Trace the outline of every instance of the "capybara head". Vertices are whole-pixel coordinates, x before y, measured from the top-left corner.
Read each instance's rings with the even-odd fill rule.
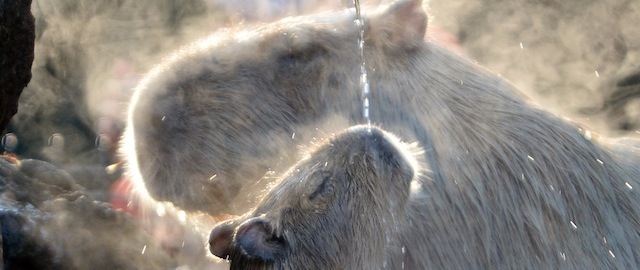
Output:
[[[355,126],[324,143],[285,174],[282,180],[276,185],[251,214],[221,224],[214,228],[210,237],[210,251],[217,256],[231,259],[231,269],[376,269],[384,263],[388,247],[397,244],[398,235],[410,195],[412,182],[419,169],[415,158],[409,148],[392,135],[374,127]]]
[[[242,203],[252,187],[268,172],[286,169],[294,163],[298,153],[297,145],[307,143],[317,132],[316,127],[329,134],[361,122],[358,84],[360,68],[358,45],[359,34],[354,10],[288,19],[247,29],[224,30],[206,39],[183,48],[145,76],[137,88],[131,102],[124,149],[134,178],[144,181],[146,191],[155,199],[169,201],[187,210],[198,210],[214,213],[242,213],[255,202]],[[393,64],[387,60],[411,53],[423,43],[426,24],[426,16],[419,1],[401,1],[365,14],[367,56],[370,66]],[[323,127],[320,123],[337,115],[347,124]]]

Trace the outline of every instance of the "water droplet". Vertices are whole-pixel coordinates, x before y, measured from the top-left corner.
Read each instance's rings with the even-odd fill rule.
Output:
[[[364,24],[365,23],[361,15],[360,8],[359,0],[354,0],[354,4],[356,13],[356,17],[355,24],[357,27],[359,32],[358,45],[360,61],[360,87],[362,92],[362,96],[363,116],[364,120],[369,127],[369,132],[370,130],[371,122],[370,118],[369,109],[369,98],[370,88],[368,80],[367,73],[366,63],[364,55],[364,33],[365,29]]]
[[[603,237],[603,241],[606,245],[607,242],[606,237]]]
[[[164,206],[162,205],[158,205],[156,208],[156,214],[160,217],[162,217],[166,215],[166,210]]]
[[[595,73],[596,77],[600,77],[599,73],[596,69]]]
[[[325,162],[324,165],[324,167],[327,167],[328,163],[329,162]]]
[[[95,145],[99,151],[106,151],[111,148],[112,143],[110,138],[107,136],[103,134],[100,135],[95,138]]]
[[[213,174],[209,179],[211,181],[215,180],[213,179],[217,177],[217,174]]]
[[[123,162],[119,162],[110,165],[105,168],[105,171],[106,173],[111,175],[116,173],[123,166]]]
[[[625,182],[625,186],[630,190],[634,189],[633,188],[628,182]]]
[[[586,140],[591,140],[592,136],[591,132],[587,130],[586,132],[585,130],[584,137]]]
[[[534,158],[529,155],[527,155],[527,158],[531,160],[531,161],[535,161]]]
[[[521,49],[524,49],[523,43],[521,41],[519,44]]]
[[[599,159],[596,159],[596,160],[599,164],[604,165],[604,162]]]
[[[572,221],[570,221],[571,226],[575,229],[577,229],[578,228],[576,224]]]
[[[148,245],[144,245],[142,250],[141,253],[141,254],[145,254],[147,246]]]
[[[62,149],[64,148],[65,140],[63,135],[59,133],[54,133],[49,137],[48,142],[49,146],[55,149]]]
[[[18,139],[16,135],[12,133],[6,133],[2,138],[0,144],[2,144],[3,147],[5,151],[10,152],[14,151],[17,147],[18,143]]]
[[[566,260],[566,254],[564,252],[560,252],[560,255],[563,260]]]
[[[181,211],[178,212],[178,220],[181,224],[185,224],[186,222],[186,212],[181,210]]]
[[[410,192],[413,194],[418,192],[422,187],[421,183],[419,181],[413,180],[410,185]]]
[[[615,257],[614,253],[610,250],[608,250],[609,253],[612,258],[616,258]]]
[[[161,121],[165,121],[166,117],[167,116],[162,116]]]
[[[296,134],[295,132],[293,133],[292,134],[291,139],[294,139]]]

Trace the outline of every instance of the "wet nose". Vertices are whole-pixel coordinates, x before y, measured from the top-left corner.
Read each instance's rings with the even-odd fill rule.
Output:
[[[209,241],[209,248],[211,253],[216,256],[225,259],[230,255],[233,244],[234,229],[232,221],[226,221],[219,224],[211,231]]]

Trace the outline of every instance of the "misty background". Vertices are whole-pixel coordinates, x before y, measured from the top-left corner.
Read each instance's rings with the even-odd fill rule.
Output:
[[[105,173],[104,166],[120,161],[115,151],[123,128],[128,100],[137,82],[144,73],[180,46],[209,34],[220,28],[273,21],[285,16],[352,7],[352,1],[281,0],[33,0],[32,10],[36,20],[36,47],[32,81],[21,96],[19,110],[4,133],[3,149],[24,158],[34,158],[49,161],[66,169],[77,179],[92,179],[79,183],[97,191],[97,197],[117,178]],[[430,18],[428,37],[448,46],[458,53],[496,72],[513,83],[543,108],[572,119],[599,133],[617,136],[640,136],[640,27],[640,0],[432,0],[427,3]],[[376,6],[381,0],[363,1],[363,5]]]
[[[461,1],[431,0],[430,5],[432,21],[457,37],[468,56],[511,81],[546,109],[571,118],[603,134],[613,136],[639,136],[640,122],[640,30],[640,0],[471,0]]]

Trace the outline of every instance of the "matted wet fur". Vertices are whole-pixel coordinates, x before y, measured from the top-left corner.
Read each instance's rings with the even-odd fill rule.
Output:
[[[640,177],[640,143],[632,140],[606,141],[528,103],[508,82],[431,42],[423,42],[426,16],[419,1],[402,0],[365,14],[365,51],[371,87],[371,119],[377,125],[407,141],[418,142],[425,150],[422,158],[431,171],[432,182],[410,201],[405,223],[412,224],[404,240],[406,256],[405,268],[470,269],[636,269],[640,263],[639,213],[637,190]],[[302,145],[361,122],[361,94],[358,86],[359,70],[355,14],[351,11],[286,19],[250,29],[226,31],[183,49],[147,75],[138,87],[131,103],[124,147],[132,174],[155,199],[171,201],[185,209],[211,212],[247,212],[267,181],[258,180],[274,171],[279,174],[295,164]],[[362,252],[368,252],[368,239],[357,239]]]

